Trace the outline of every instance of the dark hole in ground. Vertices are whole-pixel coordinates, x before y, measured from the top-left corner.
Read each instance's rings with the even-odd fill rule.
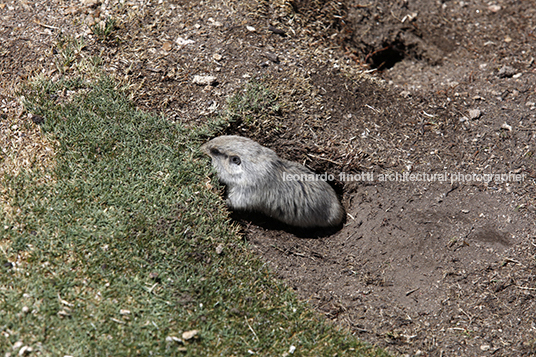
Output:
[[[396,63],[402,61],[405,56],[405,46],[402,42],[398,41],[394,41],[393,43],[387,44],[382,48],[375,51],[366,56],[366,61],[371,67],[379,70],[383,70],[392,68]]]

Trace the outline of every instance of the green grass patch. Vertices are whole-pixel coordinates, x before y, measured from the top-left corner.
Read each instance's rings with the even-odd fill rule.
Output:
[[[1,217],[0,232],[0,323],[0,351],[17,355],[23,347],[43,356],[243,356],[247,355],[282,356],[293,352],[292,356],[383,356],[387,354],[362,345],[352,336],[336,328],[313,312],[271,274],[265,265],[248,252],[247,245],[230,222],[219,193],[209,187],[219,186],[211,173],[208,159],[197,149],[221,124],[215,122],[193,131],[156,116],[138,111],[128,99],[127,94],[110,79],[104,76],[93,80],[77,77],[56,82],[42,79],[31,84],[24,91],[28,110],[45,118],[42,129],[57,142],[57,163],[53,171],[4,177],[14,218]],[[184,340],[182,333],[198,330],[193,338]]]
[[[282,124],[282,107],[275,92],[270,88],[268,84],[261,81],[251,81],[245,85],[245,87],[228,98],[227,103],[227,107],[224,113],[224,117],[234,126],[236,131],[247,132],[252,136],[262,135],[263,137],[280,131]]]
[[[258,116],[262,119],[270,115],[279,114],[281,109],[276,96],[270,89],[260,82],[252,81],[247,84],[244,89],[229,98],[227,111],[233,120],[238,120],[242,119],[246,122],[253,122]]]
[[[103,42],[112,38],[114,32],[117,28],[117,21],[113,18],[108,17],[104,20],[100,21],[91,26],[91,30],[98,40]]]

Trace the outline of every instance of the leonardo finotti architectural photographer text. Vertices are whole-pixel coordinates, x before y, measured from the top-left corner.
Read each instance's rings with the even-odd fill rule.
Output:
[[[324,173],[322,174],[291,174],[283,173],[283,181],[315,181],[319,180],[326,181],[334,181],[336,177],[339,181],[346,182],[399,182],[403,183],[414,182],[433,182],[448,183],[452,184],[457,183],[470,183],[479,182],[488,183],[492,182],[497,184],[509,182],[509,183],[522,182],[525,180],[525,173],[503,173],[499,174],[489,173],[463,173],[459,172],[453,173],[446,172],[438,173],[425,173],[421,172],[411,173],[407,172],[399,173],[376,173],[372,172],[352,173],[341,172],[340,174],[336,175]]]

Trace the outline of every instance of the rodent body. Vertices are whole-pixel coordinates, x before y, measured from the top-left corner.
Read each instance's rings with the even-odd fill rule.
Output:
[[[304,228],[319,227],[330,227],[340,225],[344,217],[344,211],[332,187],[326,181],[315,179],[308,179],[316,176],[313,172],[300,164],[279,158],[274,151],[261,145],[249,138],[234,136],[221,136],[213,139],[201,146],[201,150],[212,158],[212,164],[218,174],[219,180],[227,186],[227,204],[233,209],[238,210],[257,211],[290,225]]]

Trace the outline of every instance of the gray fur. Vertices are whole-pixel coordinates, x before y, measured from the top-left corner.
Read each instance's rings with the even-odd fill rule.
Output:
[[[227,186],[228,192],[227,205],[233,209],[240,210],[257,211],[291,225],[299,227],[328,227],[340,225],[344,217],[344,211],[332,187],[323,180],[283,180],[290,175],[315,175],[312,171],[297,163],[279,158],[274,151],[261,145],[250,139],[239,136],[221,136],[213,139],[201,146],[201,150],[212,158],[212,164],[218,174],[219,180]]]

